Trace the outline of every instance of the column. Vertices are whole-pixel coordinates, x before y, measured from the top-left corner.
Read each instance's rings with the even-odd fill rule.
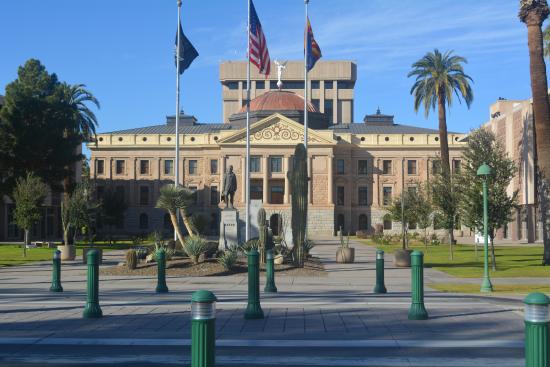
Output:
[[[380,207],[380,198],[379,200],[380,192],[379,182],[380,168],[379,170],[380,159],[379,159],[374,160],[373,158],[373,205]]]
[[[219,156],[220,168],[220,173],[219,171],[220,178],[220,182],[222,186],[223,184],[223,178],[226,170],[225,163],[225,156],[221,155]],[[222,189],[220,185],[220,190]]]
[[[307,158],[308,160],[307,165],[309,181],[308,182],[308,200],[309,204],[313,204],[313,184],[312,165],[312,158],[311,156]]]
[[[242,177],[241,192],[242,196],[241,197],[241,201],[242,203],[246,203],[246,157],[242,157],[242,166],[241,164],[242,170]]]
[[[401,161],[401,169],[400,174],[401,178],[400,183],[400,192],[402,195],[405,191],[405,158],[402,158]]]
[[[333,181],[333,156],[328,156],[327,158],[328,164],[327,183],[328,203],[329,204],[334,204]]]
[[[268,172],[268,159],[265,155],[262,158],[262,163],[263,183],[263,203],[266,204],[269,202],[268,197],[268,179],[269,181]]]
[[[90,161],[90,175],[92,179],[96,179],[97,175],[97,164],[96,159],[94,159]],[[105,169],[105,162],[104,164],[104,171]]]
[[[287,173],[289,172],[290,168],[290,157],[286,156],[288,157],[283,158],[285,159],[285,168],[282,172],[286,172],[284,176],[284,204],[289,204],[289,181]]]

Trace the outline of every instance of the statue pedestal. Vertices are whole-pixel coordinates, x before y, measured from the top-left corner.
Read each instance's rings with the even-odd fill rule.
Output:
[[[238,214],[237,210],[233,209],[225,209],[221,211],[220,230],[219,247],[218,245],[219,250],[224,250],[239,244],[238,218]]]

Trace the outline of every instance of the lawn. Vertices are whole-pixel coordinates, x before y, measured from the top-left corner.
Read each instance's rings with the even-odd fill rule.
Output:
[[[449,245],[428,246],[427,251],[423,244],[415,242],[409,248],[424,251],[424,262],[426,267],[430,267],[447,273],[454,276],[464,278],[479,278],[483,276],[483,246],[478,246],[478,256],[476,260],[474,245],[461,245],[459,244],[454,246],[454,260],[451,261],[449,255]],[[550,266],[541,266],[542,260],[543,248],[540,246],[516,246],[514,247],[496,247],[495,250],[497,269],[494,273],[490,268],[490,277],[550,277]],[[399,244],[383,245],[377,245],[371,240],[366,240],[358,239],[358,241],[381,249],[388,253],[392,253],[397,249],[401,248]]]
[[[18,245],[0,245],[0,266],[12,266],[19,265],[25,263],[37,261],[42,261],[51,260],[53,256],[55,249],[41,248],[35,248],[27,249],[27,256],[23,258],[23,252],[22,248]],[[82,256],[82,250],[77,248],[77,256]]]
[[[536,284],[493,284],[493,292],[487,295],[496,294],[526,294],[534,292],[550,293],[550,285]],[[429,287],[436,290],[448,293],[465,293],[480,294],[480,284],[465,284],[443,283],[433,283],[428,285]]]

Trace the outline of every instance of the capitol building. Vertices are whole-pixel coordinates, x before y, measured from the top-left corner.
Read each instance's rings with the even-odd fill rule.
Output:
[[[400,230],[400,224],[385,220],[386,206],[404,190],[410,190],[424,182],[439,168],[439,132],[435,130],[400,123],[387,111],[374,111],[359,121],[353,121],[355,103],[354,90],[357,74],[356,64],[349,61],[320,61],[309,74],[308,89],[308,164],[310,177],[308,231],[315,234],[332,235],[340,227],[352,234],[357,230],[371,229],[379,223],[387,230]],[[128,207],[124,219],[115,230],[121,234],[143,234],[162,228],[169,232],[172,226],[165,212],[155,207],[160,187],[174,181],[175,116],[168,116],[164,123],[98,134],[96,143],[89,143],[91,175],[95,182],[98,198],[107,190],[112,190],[123,197]],[[189,213],[203,216],[212,235],[219,231],[220,212],[224,205],[220,200],[221,183],[225,171],[232,165],[237,178],[238,190],[235,195],[235,206],[244,220],[246,120],[246,62],[224,62],[220,66],[223,112],[220,123],[202,123],[190,114],[180,114],[180,183],[196,192],[195,202]],[[250,104],[251,139],[250,182],[251,199],[260,201],[275,228],[280,215],[290,220],[292,190],[286,172],[290,171],[295,146],[304,140],[303,63],[289,62],[283,76],[283,87],[278,90],[276,76],[265,77],[253,71],[251,81],[252,98]],[[465,134],[449,133],[449,146],[453,170],[459,170]]]

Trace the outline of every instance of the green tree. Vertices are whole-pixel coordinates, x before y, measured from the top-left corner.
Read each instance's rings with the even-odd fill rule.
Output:
[[[427,248],[428,239],[427,236],[427,231],[428,227],[433,224],[433,220],[434,208],[430,199],[427,188],[426,186],[418,186],[414,193],[415,197],[414,203],[414,207],[416,218],[416,223],[419,229],[422,229],[424,233],[424,240],[425,248]]]
[[[112,242],[112,227],[121,223],[124,219],[124,215],[127,209],[127,204],[123,196],[108,188],[104,193],[100,203],[100,214],[101,218],[105,224],[109,227],[109,241]]]
[[[543,33],[543,43],[544,43],[543,47],[544,51],[543,50],[544,56],[544,57],[549,58],[550,58],[550,25],[547,25],[544,30]]]
[[[15,202],[14,220],[17,225],[24,230],[24,235],[23,256],[26,257],[26,249],[29,243],[29,234],[30,228],[41,218],[41,207],[47,194],[47,187],[42,181],[42,180],[31,173],[27,173],[26,178],[18,178],[16,181],[16,185],[12,195]]]
[[[518,190],[514,191],[510,196],[508,192],[508,187],[518,170],[515,164],[507,155],[504,149],[496,140],[495,134],[483,128],[474,131],[468,135],[468,144],[463,154],[464,160],[460,175],[458,178],[460,199],[459,211],[464,224],[477,230],[483,229],[483,206],[482,179],[477,176],[477,170],[484,162],[492,168],[492,173],[488,180],[488,192],[489,196],[488,205],[488,232],[491,243],[491,253],[493,270],[497,270],[494,252],[494,240],[497,229],[501,228],[512,220],[513,209],[517,207]]]
[[[458,181],[454,174],[453,176],[447,177],[443,174],[436,174],[430,182],[430,186],[432,202],[435,209],[434,222],[437,219],[442,226],[447,229],[449,236],[449,243],[450,259],[453,260],[454,258],[453,250],[454,240],[453,232],[458,222],[458,210],[459,198]]]
[[[519,18],[527,27],[528,46],[530,59],[530,74],[536,145],[536,152],[535,161],[538,193],[543,229],[543,238],[544,246],[543,265],[550,265],[550,193],[548,189],[550,177],[550,102],[548,96],[548,87],[546,67],[544,59],[544,51],[542,25],[550,13],[548,5],[546,0],[520,0]]]
[[[65,136],[67,121],[60,85],[56,75],[48,73],[44,66],[37,60],[31,59],[18,69],[18,79],[6,86],[6,92],[3,107],[0,111],[0,165],[2,169],[0,173],[0,192],[10,195],[18,178],[26,176],[27,172],[32,172],[37,176],[54,191],[60,191],[62,182],[69,173],[67,168],[83,157],[76,149],[81,142],[80,138],[76,136]]]
[[[171,219],[172,224],[182,245],[184,244],[183,237],[177,218],[178,211],[180,211],[184,224],[190,236],[193,236],[195,233],[193,229],[193,225],[190,221],[187,215],[187,208],[192,204],[194,197],[193,191],[181,186],[176,186],[168,184],[161,187],[160,191],[160,195],[156,204],[156,207],[167,211]]]

